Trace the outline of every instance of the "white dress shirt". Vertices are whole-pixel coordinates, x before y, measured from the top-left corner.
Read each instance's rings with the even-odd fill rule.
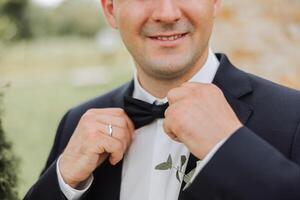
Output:
[[[136,130],[135,131],[135,137],[124,157],[123,163],[120,196],[120,200],[173,200],[178,199],[181,186],[181,182],[178,181],[176,177],[176,167],[180,166],[180,159],[183,154],[188,159],[182,169],[185,174],[185,170],[190,153],[186,146],[171,139],[166,135],[162,127],[163,119],[158,119],[151,123]],[[219,65],[219,62],[213,52],[210,49],[208,57],[204,65],[188,82],[212,83]],[[64,181],[60,173],[58,166],[59,160],[57,161],[57,173],[60,188],[68,200],[76,200],[80,198],[93,182],[93,175],[81,187],[82,190],[76,190],[67,185]],[[150,103],[162,104],[168,101],[166,98],[162,99],[157,99],[142,88],[137,78],[136,71],[134,74],[134,86],[133,97]],[[188,184],[186,184],[185,188],[189,186],[193,181],[202,168],[206,165],[216,152],[226,140],[226,138],[220,142],[207,154],[203,160],[197,162],[195,173]],[[170,154],[173,162],[173,168],[170,170],[158,170],[154,167],[163,162],[166,162]]]

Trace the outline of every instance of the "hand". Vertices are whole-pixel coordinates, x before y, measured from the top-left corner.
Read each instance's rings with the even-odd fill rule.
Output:
[[[163,126],[165,131],[172,139],[185,144],[192,154],[202,160],[214,146],[223,139],[228,137],[241,127],[243,126],[226,100],[221,90],[213,84],[189,83],[185,83],[181,86],[170,90],[167,95],[169,106],[165,113],[165,118]]]
[[[62,176],[65,182],[72,187],[75,188],[82,182],[88,179],[94,170],[108,157],[111,164],[114,165],[118,163],[122,158],[131,142],[134,131],[134,125],[122,109],[116,108],[109,108],[107,109],[92,109],[87,111],[81,118],[65,150],[62,154],[59,164],[59,168]],[[113,133],[112,137],[108,135],[108,125],[111,124],[113,128]]]

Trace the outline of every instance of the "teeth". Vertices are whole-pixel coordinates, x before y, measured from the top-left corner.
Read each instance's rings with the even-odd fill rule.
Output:
[[[155,38],[155,39],[163,41],[173,41],[178,39],[184,36],[181,34],[180,35],[168,36],[160,36]]]

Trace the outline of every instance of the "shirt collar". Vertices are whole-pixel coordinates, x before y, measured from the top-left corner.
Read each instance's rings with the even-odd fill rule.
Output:
[[[210,83],[212,83],[220,63],[219,62],[217,58],[211,49],[209,49],[208,57],[204,65],[188,82]],[[139,99],[144,101],[150,103],[162,104],[167,102],[167,98],[160,99],[155,97],[145,90],[140,84],[137,77],[137,72],[135,69],[134,74],[134,85],[133,98]]]

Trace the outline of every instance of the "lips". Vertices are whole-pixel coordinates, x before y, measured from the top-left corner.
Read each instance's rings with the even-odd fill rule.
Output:
[[[185,36],[187,33],[184,33],[180,34],[176,34],[168,35],[164,35],[150,36],[150,38],[155,40],[162,41],[174,41],[179,39]]]

